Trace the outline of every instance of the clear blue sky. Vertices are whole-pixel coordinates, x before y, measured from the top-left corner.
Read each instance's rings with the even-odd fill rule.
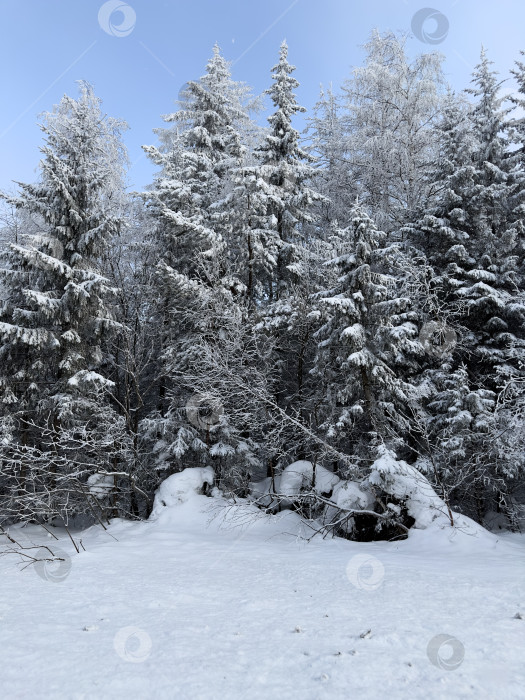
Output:
[[[291,62],[297,66],[300,102],[309,109],[317,100],[320,83],[340,85],[353,66],[362,63],[362,46],[373,28],[410,31],[413,14],[428,6],[447,16],[448,36],[434,47],[414,37],[409,40],[410,54],[437,49],[446,56],[445,67],[449,81],[457,90],[467,86],[473,66],[477,63],[482,42],[498,69],[506,76],[520,50],[525,48],[525,1],[513,0],[130,0],[124,36],[114,36],[102,30],[98,16],[104,0],[0,0],[0,69],[2,104],[0,115],[0,189],[12,189],[11,180],[34,181],[42,135],[36,125],[39,114],[58,102],[64,93],[76,94],[75,80],[82,78],[92,82],[107,114],[126,119],[131,127],[125,138],[133,166],[129,176],[132,188],[143,188],[151,179],[153,169],[139,146],[156,142],[152,129],[163,125],[160,115],[172,112],[180,88],[186,81],[201,76],[214,43],[218,42],[227,58],[234,61],[233,77],[250,83],[258,94],[270,84],[269,70],[276,61],[279,45],[283,37],[289,42]],[[121,25],[125,15],[116,11],[110,18],[114,25]],[[429,33],[437,26],[430,18],[424,26]]]

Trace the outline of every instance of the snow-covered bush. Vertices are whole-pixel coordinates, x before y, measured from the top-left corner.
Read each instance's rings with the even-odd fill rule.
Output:
[[[189,500],[196,495],[202,494],[206,487],[212,487],[215,476],[212,468],[208,466],[203,468],[194,467],[185,469],[181,472],[172,475],[162,482],[156,492],[152,512],[150,518],[155,521],[167,508],[179,505]]]
[[[386,494],[385,503],[386,507],[399,516],[405,510],[408,517],[413,520],[413,527],[424,529],[436,521],[448,521],[448,524],[453,524],[451,520],[452,516],[443,500],[437,495],[426,477],[414,467],[401,460],[397,460],[395,454],[381,446],[379,458],[373,463],[368,481],[371,486],[381,489]]]
[[[378,448],[379,455],[371,466],[367,477],[358,482],[342,479],[325,468],[304,460],[293,463],[285,468],[280,475],[252,484],[251,495],[254,503],[270,512],[290,508],[297,510],[305,517],[315,521],[319,531],[328,531],[355,539],[383,539],[406,534],[411,527],[424,529],[434,524],[446,526],[454,525],[454,516],[444,501],[436,493],[427,478],[414,467],[402,460],[398,460],[393,452],[382,446]]]

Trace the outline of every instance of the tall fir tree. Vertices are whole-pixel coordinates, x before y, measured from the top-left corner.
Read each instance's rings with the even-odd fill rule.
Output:
[[[3,257],[5,266],[1,272],[7,292],[1,308],[0,338],[2,405],[12,418],[11,441],[2,449],[19,457],[10,461],[21,500],[31,501],[35,514],[66,517],[72,513],[93,508],[83,491],[88,479],[103,471],[121,471],[127,445],[122,423],[106,396],[113,385],[106,372],[107,341],[120,328],[114,317],[114,291],[109,280],[100,273],[100,260],[123,225],[125,151],[120,136],[125,123],[104,116],[91,86],[80,82],[80,98],[64,97],[54,111],[45,114],[41,128],[45,138],[40,165],[40,180],[35,184],[18,183],[21,192],[16,196],[3,196],[7,202],[36,221],[37,230],[12,243]],[[70,478],[76,483],[73,496],[59,484]]]
[[[465,471],[464,483],[476,489],[476,503],[473,515],[480,518],[504,497],[502,473],[522,474],[523,464],[507,451],[507,460],[498,446],[506,430],[495,412],[498,405],[497,395],[510,383],[520,381],[524,370],[525,330],[525,310],[520,272],[523,252],[523,221],[519,203],[523,196],[523,178],[508,119],[509,108],[500,93],[500,84],[484,51],[473,75],[473,87],[467,91],[475,100],[467,114],[457,100],[449,99],[441,121],[442,147],[437,176],[440,194],[436,208],[408,231],[416,245],[426,253],[435,270],[434,291],[460,333],[460,340],[445,368],[436,363],[426,374],[434,388],[428,408],[433,426],[446,425],[447,439],[462,446],[468,439],[474,450],[465,456],[465,465],[455,464],[459,473]],[[453,408],[441,399],[450,371],[464,378],[464,392],[472,406],[484,406],[471,412],[469,420],[452,420]],[[492,457],[484,449],[492,442],[497,459]],[[446,479],[452,483],[459,477],[448,472]],[[491,417],[481,420],[471,417],[492,413]],[[469,471],[467,467],[473,460],[477,467]],[[478,440],[476,433],[485,432]],[[479,464],[485,459],[484,470]]]
[[[234,438],[227,438],[226,418],[214,423],[188,419],[192,412],[209,409],[209,397],[194,397],[184,378],[199,364],[199,347],[202,341],[219,336],[222,314],[235,313],[235,297],[242,296],[245,289],[242,281],[234,276],[228,243],[232,240],[235,224],[233,220],[232,173],[240,167],[245,153],[239,128],[250,121],[242,100],[246,93],[244,87],[232,80],[228,64],[216,45],[203,78],[188,83],[180,110],[164,118],[177,124],[176,130],[163,137],[164,148],[146,147],[146,151],[161,169],[152,189],[145,195],[151,214],[156,221],[159,258],[157,268],[162,362],[159,397],[157,413],[144,421],[143,426],[157,456],[156,467],[165,473],[178,470],[191,457],[196,465],[213,457],[235,456]],[[196,401],[196,405],[185,411],[188,401]]]
[[[314,292],[319,290],[316,266],[316,250],[318,231],[316,205],[327,200],[315,188],[315,159],[302,147],[299,133],[293,126],[293,118],[306,110],[298,105],[295,92],[300,83],[292,76],[296,68],[288,62],[288,46],[284,40],[280,48],[279,61],[272,69],[273,84],[267,91],[275,109],[268,119],[269,127],[262,144],[256,151],[259,162],[255,172],[264,185],[262,203],[263,218],[258,222],[270,246],[274,263],[266,278],[268,285],[264,290],[263,304],[259,306],[260,324],[258,328],[269,338],[274,350],[273,361],[278,371],[275,381],[275,400],[281,409],[292,416],[300,415],[307,420],[307,393],[308,373],[315,351],[313,335],[315,325],[309,315],[313,307],[311,300]],[[304,433],[292,430],[287,435],[287,456],[291,458],[305,456]],[[274,464],[270,459],[268,473],[273,474]]]
[[[266,91],[271,98],[275,110],[268,119],[270,128],[257,152],[260,162],[258,171],[268,186],[266,193],[266,222],[267,238],[278,251],[273,283],[268,291],[269,300],[275,300],[282,297],[288,285],[299,280],[302,254],[300,249],[305,246],[308,238],[307,225],[313,222],[312,205],[321,199],[320,195],[307,185],[313,177],[314,171],[311,163],[312,159],[301,146],[299,133],[292,125],[292,119],[296,114],[305,112],[305,108],[298,105],[294,91],[299,87],[299,83],[292,75],[296,68],[288,62],[288,46],[284,40],[280,48],[279,62],[272,68],[273,85]]]
[[[516,369],[525,356],[524,332],[525,308],[517,299],[520,240],[523,234],[521,221],[516,218],[513,203],[523,187],[523,180],[515,172],[513,158],[509,156],[509,139],[508,108],[500,94],[500,84],[483,49],[480,62],[473,73],[473,87],[468,91],[476,100],[471,115],[471,123],[477,138],[472,158],[468,196],[463,199],[463,220],[458,227],[467,234],[466,244],[449,250],[448,256],[451,272],[455,279],[455,296],[460,306],[461,322],[468,328],[466,342],[473,355],[470,363],[478,382],[495,391]]]
[[[398,294],[398,282],[394,273],[400,257],[399,248],[385,243],[385,234],[379,231],[364,209],[356,202],[351,213],[351,223],[346,235],[346,249],[325,264],[337,269],[338,275],[335,287],[321,294],[319,305],[323,323],[317,332],[318,350],[314,371],[326,394],[323,426],[328,436],[341,448],[365,458],[371,455],[369,449],[378,439],[389,440],[394,435],[402,435],[407,428],[408,405],[414,399],[414,389],[406,378],[410,364],[415,369],[420,348],[417,339],[417,315],[410,307],[410,299]]]

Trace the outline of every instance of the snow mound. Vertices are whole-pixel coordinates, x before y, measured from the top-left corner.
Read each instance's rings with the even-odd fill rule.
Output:
[[[373,498],[370,493],[363,490],[356,482],[348,481],[340,481],[334,488],[331,501],[332,500],[337,507],[341,509],[349,509],[361,510],[369,508],[373,505]]]
[[[304,489],[312,489],[316,492],[322,494],[331,493],[335,486],[341,481],[339,477],[327,469],[319,465],[315,466],[310,461],[300,460],[287,466],[282,473],[273,479],[273,486],[276,494],[289,497],[298,496]],[[268,477],[259,482],[251,482],[252,496],[259,497],[272,492],[272,478]]]
[[[313,477],[313,466],[311,462],[305,460],[301,460],[293,463],[286,467],[282,473],[280,478],[279,489],[280,494],[290,497],[297,496],[303,489],[311,484]]]
[[[152,511],[150,519],[155,520],[168,508],[179,505],[186,502],[197,495],[201,495],[206,484],[212,486],[214,479],[214,470],[210,466],[202,468],[198,467],[185,469],[181,472],[172,475],[162,482],[156,492]]]
[[[350,533],[355,526],[354,515],[360,512],[377,511],[376,488],[386,495],[386,504],[393,516],[402,516],[403,509],[414,521],[409,527],[415,530],[433,529],[438,530],[450,530],[483,539],[484,529],[466,516],[450,511],[444,500],[437,494],[429,481],[421,471],[396,457],[395,453],[382,446],[367,478],[360,482],[342,479],[325,468],[305,460],[297,461],[287,466],[280,475],[251,484],[251,497],[256,505],[274,513],[278,510],[291,508],[305,494],[319,494],[325,499],[320,502],[324,510],[316,516],[321,524],[330,524],[340,519],[338,527]]]
[[[400,517],[402,522],[407,513],[414,521],[408,525],[411,531],[431,529],[438,531],[452,531],[451,536],[456,538],[462,535],[484,540],[487,533],[482,527],[466,516],[450,510],[444,500],[437,494],[429,481],[421,471],[396,457],[395,453],[382,446],[379,450],[378,457],[372,465],[369,476],[360,482],[342,479],[325,468],[305,460],[297,461],[287,466],[281,474],[251,484],[251,498],[253,503],[271,513],[291,508],[306,494],[323,496],[319,500],[320,512],[315,516],[321,526],[337,523],[339,529],[351,534],[355,526],[355,515],[374,511],[381,514],[377,507],[378,489],[391,515]]]
[[[330,494],[341,481],[339,477],[332,472],[322,466],[318,465],[315,470],[315,479],[314,490],[320,494]]]
[[[299,460],[287,466],[282,473],[272,478],[268,477],[258,482],[251,482],[251,495],[261,506],[270,507],[280,504],[281,507],[286,508],[291,506],[295,498],[307,491],[311,491],[325,495],[329,494],[342,482],[339,477],[324,467],[305,460]],[[272,496],[277,495],[277,500]]]
[[[448,520],[446,504],[435,492],[430,483],[422,473],[402,460],[397,460],[394,453],[381,446],[379,458],[374,462],[369,479],[370,484],[381,488],[394,498],[404,503],[410,516],[415,519],[414,528],[425,529],[438,519]]]
[[[370,485],[380,487],[393,498],[397,501],[404,503],[408,513],[415,521],[413,526],[415,530],[448,528],[456,533],[461,532],[470,538],[474,537],[485,539],[491,535],[485,529],[466,516],[455,512],[450,512],[445,502],[438,496],[425,476],[414,467],[401,460],[397,460],[394,453],[381,446],[378,460],[373,463],[369,481]]]

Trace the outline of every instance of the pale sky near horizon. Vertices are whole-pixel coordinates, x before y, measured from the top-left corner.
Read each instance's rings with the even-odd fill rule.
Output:
[[[107,114],[125,119],[131,127],[125,137],[131,163],[130,188],[141,189],[151,181],[154,169],[142,152],[141,145],[157,143],[152,129],[163,126],[161,115],[174,111],[178,92],[183,84],[202,75],[214,43],[218,42],[226,58],[233,62],[233,78],[249,83],[258,95],[270,85],[270,68],[275,64],[282,39],[288,40],[290,61],[298,67],[295,75],[301,84],[298,93],[299,100],[309,111],[318,99],[320,83],[338,86],[363,59],[362,47],[373,29],[410,32],[414,13],[429,8],[418,38],[412,34],[406,43],[410,55],[436,50],[444,54],[446,78],[457,91],[467,87],[483,43],[502,78],[506,78],[521,50],[525,49],[525,2],[519,0],[345,0],[195,0],[186,3],[179,0],[110,0],[112,5],[101,0],[0,0],[0,75],[2,90],[2,109],[0,113],[0,189],[13,190],[12,180],[35,181],[42,135],[37,125],[39,113],[51,109],[65,93],[76,95],[75,81],[83,78],[93,84]]]

